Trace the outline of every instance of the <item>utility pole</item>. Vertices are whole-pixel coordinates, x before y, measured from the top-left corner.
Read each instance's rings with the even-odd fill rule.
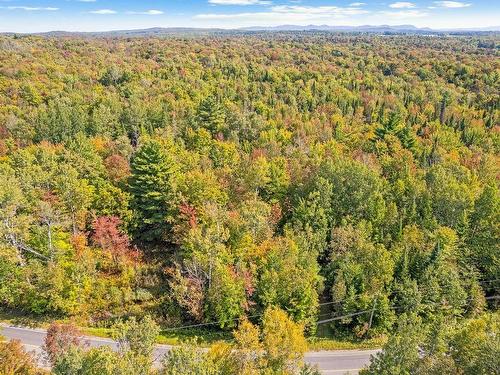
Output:
[[[373,306],[370,317],[369,322],[368,332],[371,329],[374,313],[375,312],[377,299],[375,297],[374,299]]]

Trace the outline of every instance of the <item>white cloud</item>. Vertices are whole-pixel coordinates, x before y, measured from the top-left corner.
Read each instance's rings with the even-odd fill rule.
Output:
[[[272,6],[269,11],[263,12],[253,12],[230,14],[199,14],[194,16],[195,19],[216,20],[229,20],[234,19],[251,21],[260,23],[262,21],[275,23],[277,21],[282,23],[293,22],[300,22],[316,20],[318,21],[332,19],[346,18],[352,16],[371,13],[368,11],[353,7],[319,6],[316,7],[310,6],[286,5]]]
[[[91,11],[88,13],[104,15],[112,14],[114,14],[118,13],[114,10],[108,9],[101,9],[97,10]]]
[[[362,14],[367,13],[367,11],[358,9],[351,7],[344,8],[333,6],[319,6],[315,7],[311,6],[302,6],[294,5],[292,6],[284,5],[270,7],[273,12],[284,13],[307,14],[335,15],[349,15]]]
[[[144,15],[160,15],[164,14],[164,12],[160,10],[152,9],[151,10],[143,11],[131,11],[127,12],[127,14]]]
[[[435,1],[434,4],[435,4],[439,7],[446,8],[462,8],[471,6],[471,4],[470,3],[466,3],[455,1]]]
[[[350,4],[349,5],[349,6],[354,7],[359,7],[365,5],[366,5],[366,3],[360,2],[355,2]]]
[[[396,2],[389,5],[390,8],[403,9],[415,8],[417,6],[413,3],[409,2]]]
[[[10,6],[6,7],[0,7],[0,8],[4,9],[13,10],[35,11],[58,11],[59,9],[60,8],[52,7],[40,7],[22,6]]]
[[[261,0],[209,0],[207,1],[211,4],[220,5],[238,5],[242,6],[251,5],[267,5],[271,4],[271,1]]]
[[[418,10],[404,10],[400,11],[384,11],[380,12],[382,15],[393,18],[398,19],[419,18],[428,16],[428,13]]]

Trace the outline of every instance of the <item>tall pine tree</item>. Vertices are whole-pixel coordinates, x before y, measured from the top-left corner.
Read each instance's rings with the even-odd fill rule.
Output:
[[[136,236],[145,241],[160,241],[165,239],[170,229],[169,223],[173,212],[176,206],[175,201],[175,188],[172,182],[176,180],[173,177],[177,170],[175,162],[169,157],[160,142],[151,139],[141,146],[131,161],[131,170],[132,174],[128,185],[133,197],[132,202],[132,206],[136,214],[135,221]]]
[[[225,124],[225,116],[223,108],[215,96],[210,96],[203,100],[198,108],[198,120],[201,127],[205,128],[210,131],[213,136],[214,136],[223,131]]]

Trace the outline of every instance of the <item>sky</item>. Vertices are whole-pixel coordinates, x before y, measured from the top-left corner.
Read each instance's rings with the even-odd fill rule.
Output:
[[[435,1],[431,0],[393,1],[311,0],[0,0],[0,32],[37,32],[57,30],[74,31],[100,31],[147,28],[154,27],[184,27],[235,28],[253,26],[302,25],[336,25],[340,26],[381,25],[398,25],[407,24],[438,29],[455,28],[471,28],[500,26],[500,0]]]

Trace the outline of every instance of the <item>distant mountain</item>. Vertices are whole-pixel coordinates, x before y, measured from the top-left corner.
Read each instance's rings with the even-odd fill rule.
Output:
[[[500,32],[500,26],[496,26],[479,28],[444,29],[434,29],[426,27],[420,28],[413,25],[373,25],[351,26],[318,25],[317,25],[279,25],[281,26],[268,27],[258,26],[242,28],[237,30],[254,31],[315,31],[350,32],[386,33],[414,33],[418,34],[427,33],[443,33],[466,32]]]
[[[185,28],[181,27],[171,28],[154,27],[156,28],[124,30],[108,31],[84,32],[53,31],[40,33],[36,33],[36,35],[51,36],[59,37],[64,36],[77,36],[106,37],[138,37],[157,36],[176,35],[199,34],[207,34],[226,31],[224,29],[206,28]]]
[[[267,27],[261,27],[257,26],[244,28],[240,28],[239,30],[256,31],[311,31],[315,30],[322,31],[326,31],[365,32],[375,32],[398,31],[408,31],[412,32],[419,31],[432,31],[428,28],[418,28],[412,25],[398,25],[394,26],[386,25],[382,25],[344,26],[318,25],[307,25],[303,26],[299,25],[279,25],[281,26]]]
[[[86,36],[87,37],[136,37],[198,35],[225,34],[234,34],[252,32],[277,32],[310,31],[337,32],[364,33],[382,33],[389,34],[393,33],[416,34],[468,33],[481,33],[500,32],[500,26],[479,28],[449,29],[441,29],[419,28],[413,25],[374,25],[352,26],[312,25],[282,25],[273,27],[260,26],[246,27],[235,29],[203,28],[185,28],[181,27],[169,28],[157,27],[144,29],[126,30],[86,32],[52,31],[48,32],[36,33],[31,34],[52,37]],[[0,33],[0,35],[14,35],[19,33]]]

